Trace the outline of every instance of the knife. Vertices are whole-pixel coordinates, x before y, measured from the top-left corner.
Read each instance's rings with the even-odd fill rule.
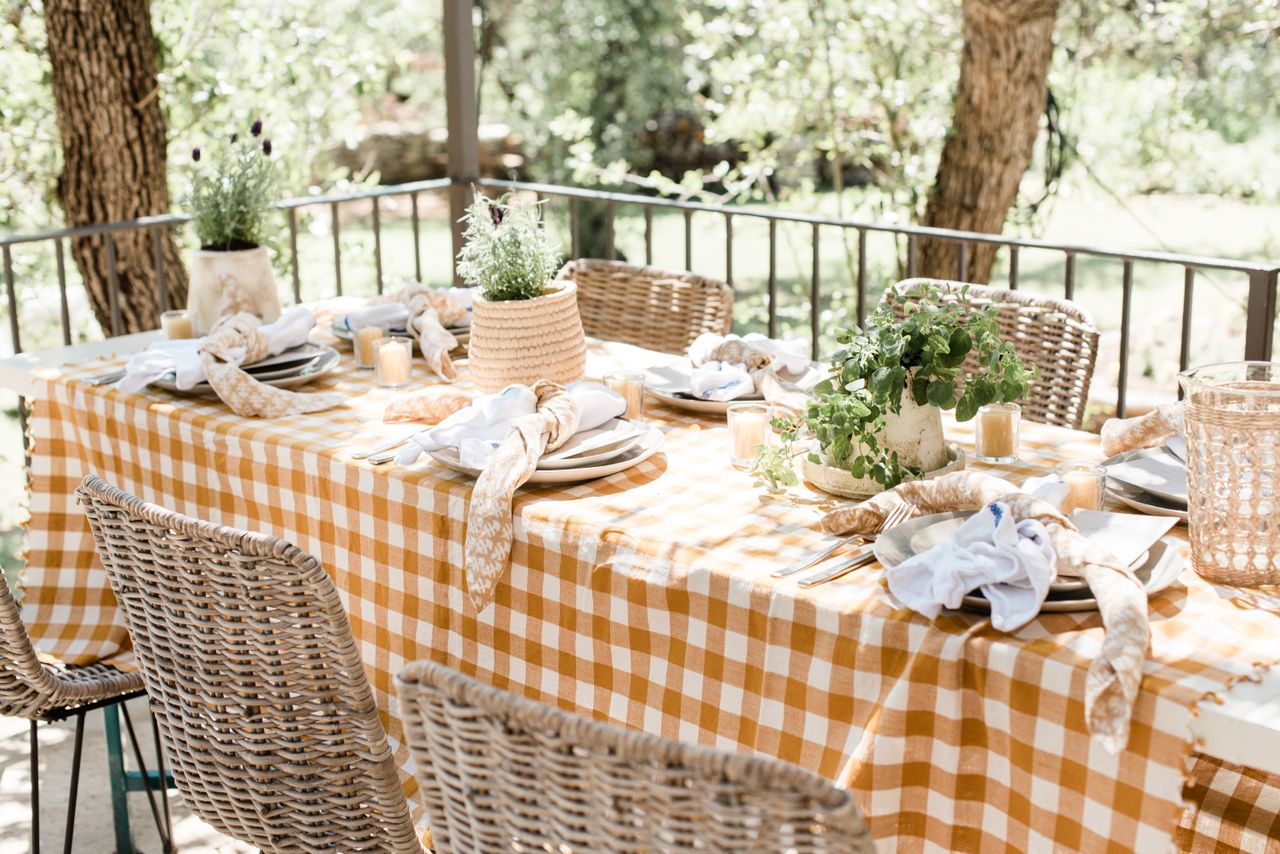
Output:
[[[804,588],[809,588],[843,576],[856,569],[875,560],[874,547],[869,545],[865,547],[853,557],[845,561],[840,562],[829,568],[805,577],[799,581],[799,587]]]
[[[842,539],[816,553],[807,556],[785,568],[772,572],[771,576],[775,578],[782,578],[790,576],[806,569],[824,560],[849,543],[848,539]]]

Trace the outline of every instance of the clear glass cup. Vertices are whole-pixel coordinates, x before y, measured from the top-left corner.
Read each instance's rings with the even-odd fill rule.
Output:
[[[1062,512],[1069,517],[1075,510],[1102,510],[1105,500],[1106,468],[1092,463],[1066,463],[1057,466],[1054,473],[1068,485],[1068,493],[1062,504]]]
[[[770,425],[770,407],[765,404],[746,403],[730,406],[727,411],[727,421],[729,430],[731,462],[737,468],[748,468],[756,458],[758,446],[772,444],[777,437]]]
[[[992,403],[980,407],[976,416],[976,458],[981,461],[992,463],[1010,463],[1018,460],[1020,416],[1020,406],[1012,403]]]
[[[400,337],[389,337],[380,341],[376,348],[376,379],[379,387],[390,388],[399,388],[409,384],[411,377],[411,361],[413,345],[411,339]]]
[[[645,380],[645,376],[642,372],[632,371],[618,371],[604,375],[604,384],[609,388],[623,397],[627,405],[625,417],[634,421],[640,420],[643,416]]]
[[[376,364],[376,357],[378,346],[385,336],[384,332],[380,327],[368,326],[355,330],[353,338],[353,346],[355,361],[358,368],[363,369],[373,369]]]
[[[171,340],[188,339],[195,337],[192,321],[186,309],[176,309],[163,312],[161,316],[161,327],[167,339]]]

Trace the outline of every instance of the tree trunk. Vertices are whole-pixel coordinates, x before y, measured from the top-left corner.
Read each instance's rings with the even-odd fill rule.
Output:
[[[169,213],[166,159],[166,129],[158,97],[156,40],[152,30],[148,0],[45,0],[44,11],[64,166],[57,187],[67,226],[98,224]],[[185,305],[187,278],[178,247],[169,228],[114,233],[119,322],[114,324],[110,287],[112,265],[105,235],[72,240],[72,253],[87,290],[94,313],[105,333],[129,333],[157,327],[160,310]],[[152,232],[159,235],[163,264],[165,295],[160,294]]]
[[[951,125],[926,210],[925,224],[932,227],[1000,234],[1030,159],[1047,99],[1047,74],[1053,50],[1053,29],[1060,0],[964,0],[964,48]],[[960,242],[934,240],[921,240],[920,275],[985,283],[989,278],[994,255],[993,246],[966,243],[965,274],[961,276]]]

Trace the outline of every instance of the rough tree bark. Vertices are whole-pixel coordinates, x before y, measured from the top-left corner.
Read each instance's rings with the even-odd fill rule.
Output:
[[[158,98],[156,41],[152,29],[148,0],[45,0],[44,11],[64,166],[57,187],[67,226],[98,224],[169,212],[166,159],[166,129]],[[152,229],[114,234],[120,334],[155,328],[163,307],[185,305],[187,278],[180,251],[169,229],[159,229],[166,295],[159,294]],[[103,235],[73,240],[71,251],[85,283],[95,315],[105,332],[113,331],[108,248]]]
[[[1048,70],[1053,50],[1053,31],[1060,0],[963,0],[964,48],[952,122],[925,213],[926,226],[1000,234],[1030,159],[1046,103]],[[923,240],[920,247],[920,275],[956,279],[959,269],[959,242]],[[967,281],[984,283],[988,280],[995,252],[991,246],[967,244]]]

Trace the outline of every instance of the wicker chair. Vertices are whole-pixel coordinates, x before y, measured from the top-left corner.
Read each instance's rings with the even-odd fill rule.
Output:
[[[438,851],[483,854],[518,851],[703,852],[874,852],[873,842],[851,793],[801,768],[775,760],[703,748],[599,723],[493,688],[436,663],[421,660],[408,666],[397,679],[401,711]]]
[[[72,765],[63,848],[70,850],[73,840],[85,720],[87,712],[144,695],[142,674],[122,672],[104,662],[78,667],[55,668],[40,662],[21,618],[20,610],[7,583],[0,576],[0,715],[27,718],[30,724],[31,851],[39,854],[40,834],[38,723],[62,721],[74,715],[76,721]],[[162,820],[149,785],[148,794],[162,843],[166,850],[171,847],[166,795],[162,794],[166,818]],[[142,756],[134,739],[135,756]],[[143,767],[142,780],[150,780]],[[129,732],[133,737],[134,731],[130,721]]]
[[[1099,333],[1089,313],[1077,303],[970,284],[965,301],[972,306],[995,306],[1002,336],[1013,342],[1016,351],[1025,363],[1039,367],[1039,375],[1032,383],[1026,399],[1020,403],[1024,417],[1032,421],[1078,429],[1082,426],[1097,355]],[[950,281],[916,278],[902,281],[892,289],[900,296],[896,311],[901,315],[903,301],[910,302],[914,291],[926,285],[941,288],[958,298],[962,283]],[[972,355],[965,368],[976,368]]]
[[[351,630],[334,585],[317,560],[282,540],[198,521],[146,503],[90,475],[77,490],[133,641],[179,790],[194,812],[221,832],[266,851],[421,852],[398,775]]]
[[[662,352],[684,354],[695,339],[705,332],[728,333],[732,325],[733,289],[723,282],[690,273],[595,259],[579,259],[565,264],[557,278],[573,280],[577,285],[579,310],[585,334],[600,339],[623,342]]]

